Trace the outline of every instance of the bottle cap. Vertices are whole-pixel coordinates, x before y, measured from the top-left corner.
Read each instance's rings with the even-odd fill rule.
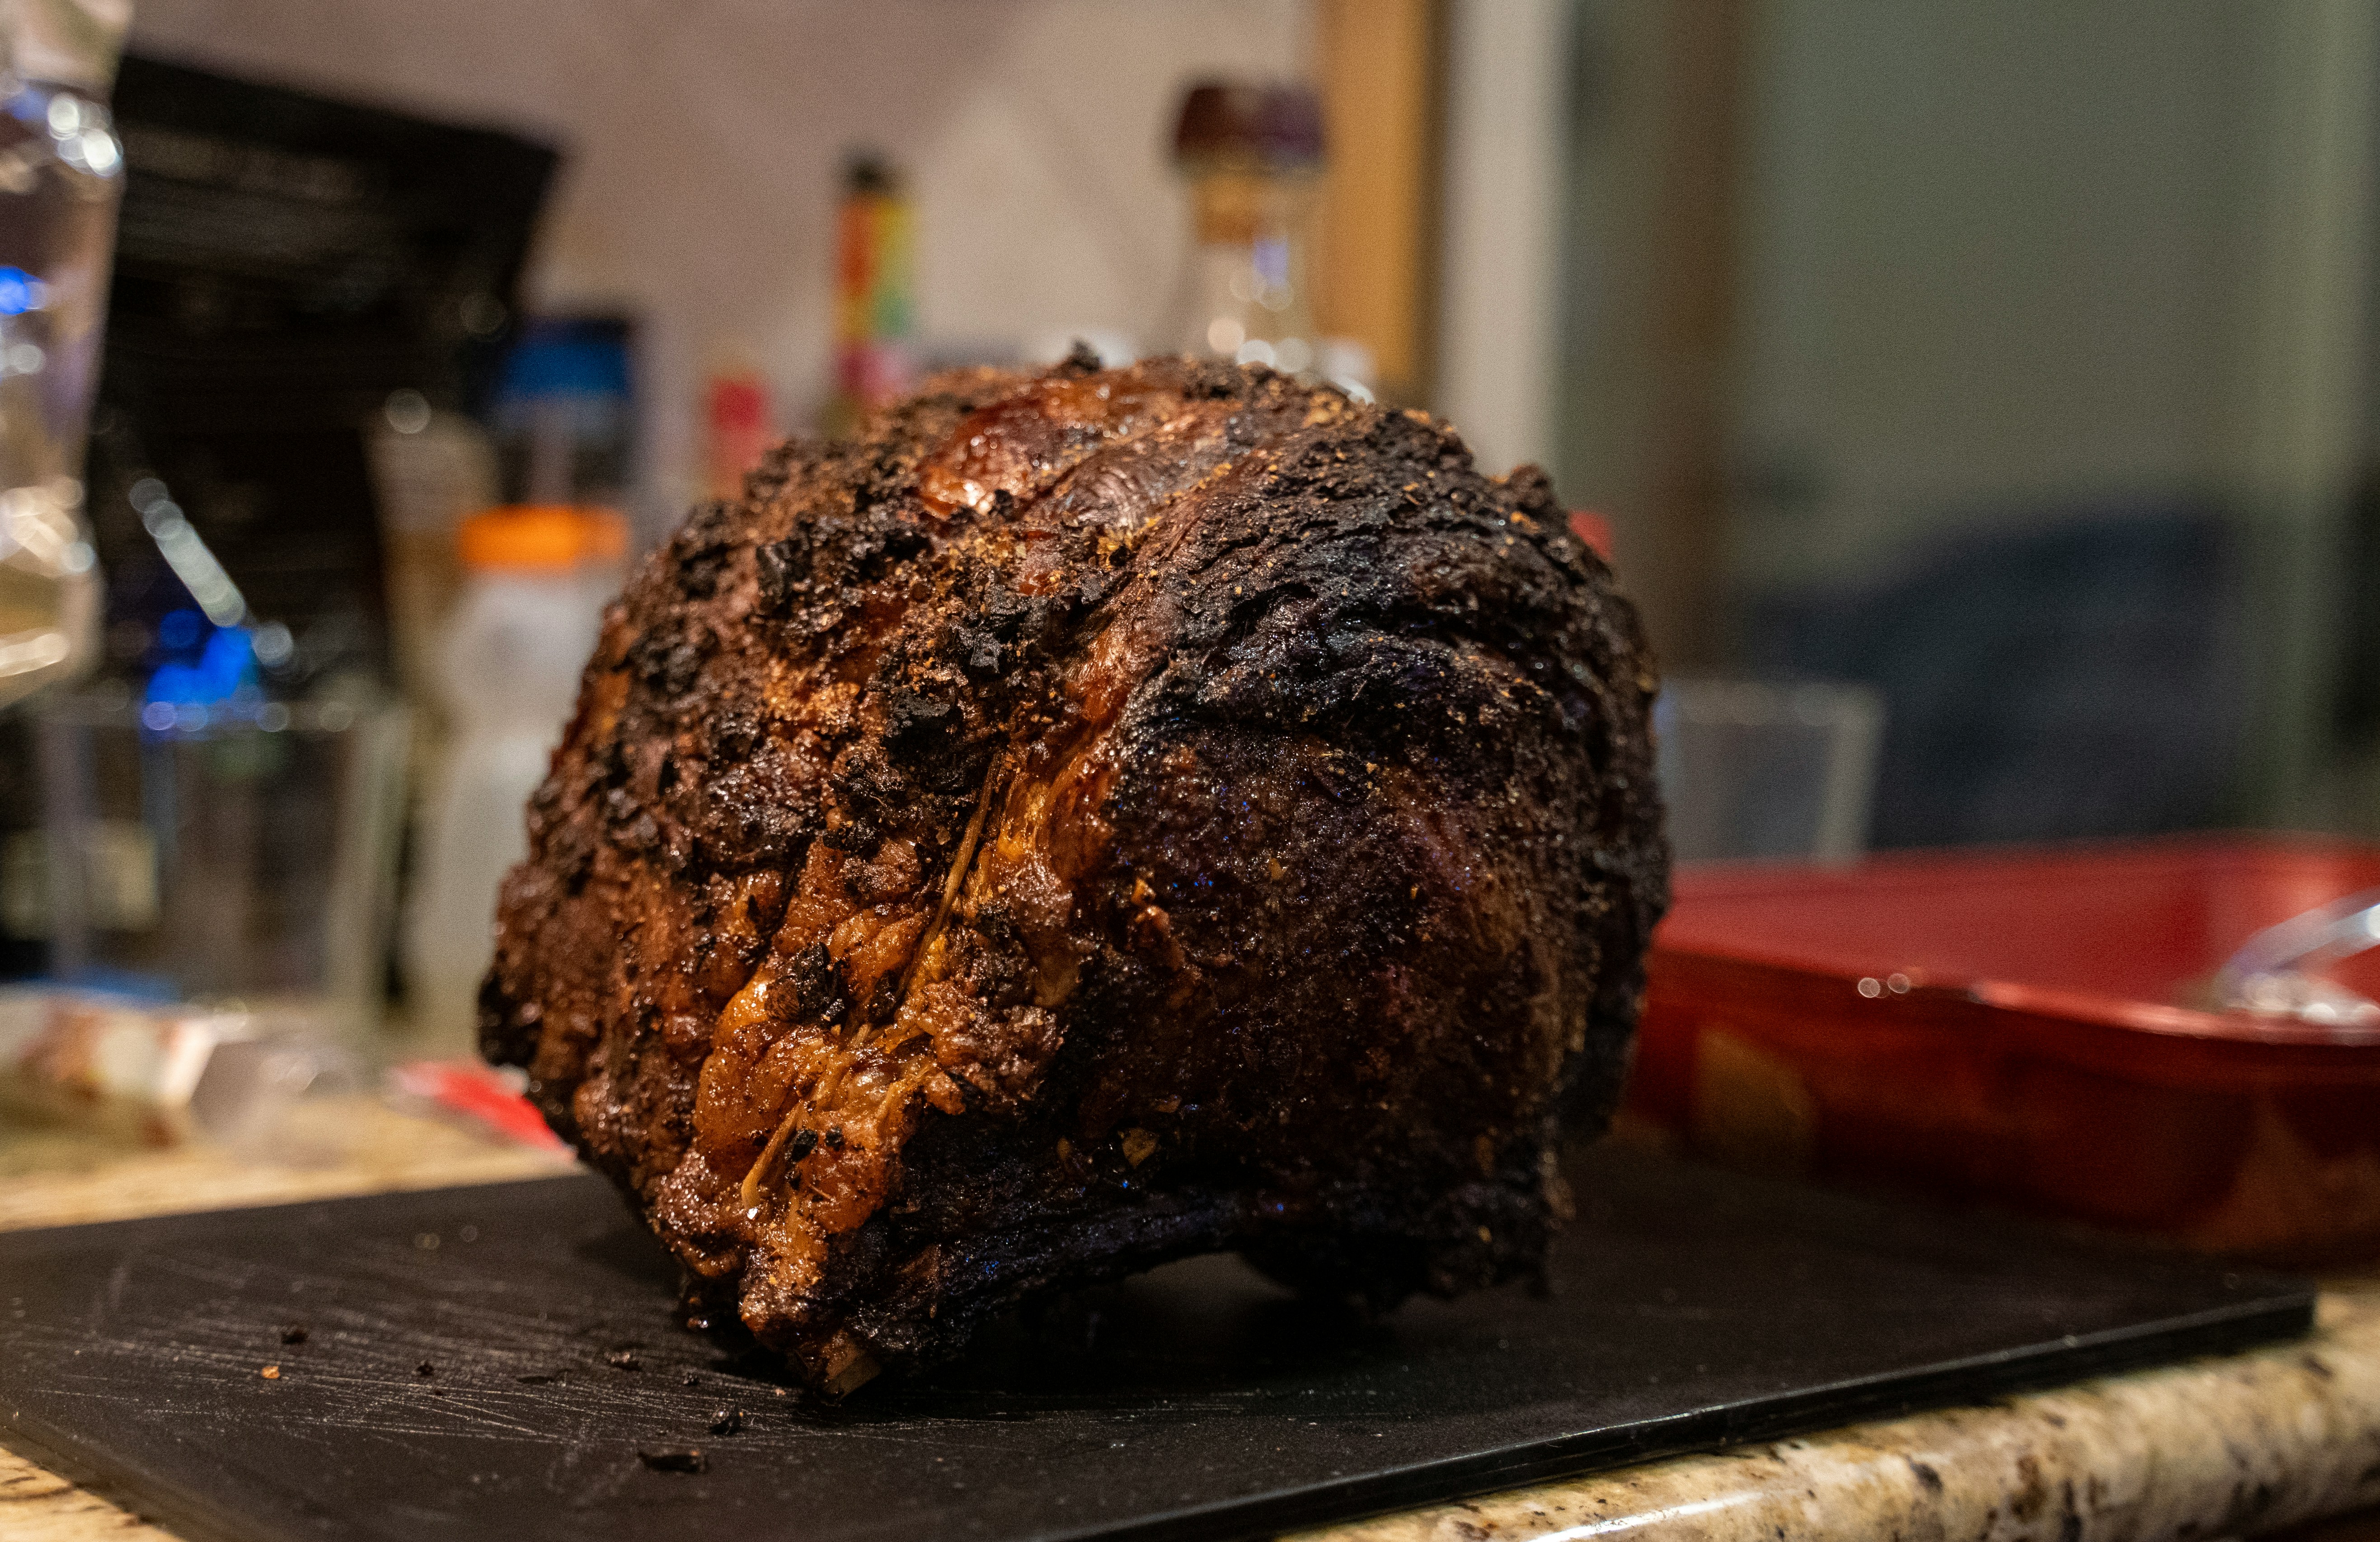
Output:
[[[891,161],[874,150],[861,149],[847,153],[844,169],[844,184],[846,196],[898,196],[904,189],[904,179]]]
[[[464,519],[458,529],[458,554],[463,566],[475,570],[565,572],[590,563],[620,561],[627,554],[627,523],[617,511],[605,508],[565,505],[511,505],[490,509]]]
[[[1314,90],[1303,84],[1260,85],[1217,80],[1196,84],[1184,98],[1173,138],[1176,161],[1186,165],[1284,171],[1318,169],[1324,162],[1325,146],[1321,103]]]

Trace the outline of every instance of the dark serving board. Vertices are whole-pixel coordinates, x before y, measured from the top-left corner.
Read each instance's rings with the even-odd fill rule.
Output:
[[[674,1318],[674,1271],[604,1184],[579,1177],[0,1235],[0,1402],[9,1444],[115,1492],[193,1539],[419,1538],[721,1542],[893,1537],[1236,1537],[1888,1413],[2288,1336],[2311,1326],[2313,1293],[2304,1284],[1598,1150],[1572,1166],[1584,1214],[1556,1246],[1550,1297],[1514,1286],[1455,1303],[1415,1302],[1379,1322],[1285,1295],[1229,1257],[1191,1260],[999,1328],[966,1362],[927,1383],[880,1379],[840,1406],[818,1403]],[[671,1454],[697,1449],[708,1471],[667,1471]],[[721,1410],[742,1410],[739,1432],[711,1433]]]

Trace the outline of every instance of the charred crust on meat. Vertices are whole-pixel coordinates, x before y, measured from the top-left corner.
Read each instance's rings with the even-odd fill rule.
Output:
[[[1386,1309],[1405,1295],[1533,1278],[1570,1201],[1548,1156],[1564,1125],[1598,1126],[1616,1099],[1668,868],[1646,725],[1656,681],[1634,616],[1535,468],[1484,478],[1447,426],[1253,369],[1168,359],[1107,371],[1082,349],[1048,372],[954,371],[876,417],[854,441],[772,451],[738,499],[701,504],[611,609],[573,721],[529,811],[530,856],[504,882],[496,962],[480,998],[483,1049],[525,1068],[545,1117],[629,1194],[688,1270],[691,1316],[741,1324],[827,1392],[954,1354],[984,1316],[1040,1293],[1212,1249],[1237,1249],[1282,1281]]]

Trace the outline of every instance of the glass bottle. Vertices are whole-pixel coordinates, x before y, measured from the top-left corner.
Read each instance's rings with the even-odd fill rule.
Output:
[[[82,451],[98,358],[124,159],[103,98],[124,28],[124,8],[84,0],[30,0],[0,9],[0,704],[74,672],[89,660],[98,615],[98,576],[82,523]]]
[[[899,398],[912,383],[908,346],[914,322],[914,213],[903,177],[890,164],[872,154],[859,153],[846,163],[843,200],[838,214],[835,362],[834,391],[824,410],[822,428],[830,438],[850,434],[868,412]]]
[[[1324,153],[1320,104],[1314,92],[1304,85],[1259,86],[1210,82],[1195,86],[1185,97],[1175,134],[1175,164],[1187,184],[1192,204],[1192,246],[1165,342],[1190,356],[1265,364],[1296,375],[1314,371],[1322,361],[1311,287],[1312,228],[1317,212]]]

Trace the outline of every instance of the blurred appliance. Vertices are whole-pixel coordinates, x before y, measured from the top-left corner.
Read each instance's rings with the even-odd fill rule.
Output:
[[[123,143],[124,191],[97,407],[83,476],[85,512],[107,589],[103,656],[135,698],[163,672],[185,705],[210,681],[278,698],[356,697],[383,677],[388,661],[382,550],[364,441],[370,425],[479,401],[508,332],[512,289],[555,154],[508,134],[455,127],[132,56],[116,77],[114,129]],[[38,785],[30,734],[23,719],[0,723],[0,785]],[[0,972],[38,975],[44,967],[44,940],[9,926]],[[43,892],[41,846],[11,839],[10,897]]]
[[[1824,682],[1777,683],[1690,676],[1667,678],[1655,706],[1657,765],[1674,856],[1681,861],[1759,857],[1850,861],[1864,851],[1883,714],[1878,694],[1867,687]]]
[[[2267,929],[2380,883],[2380,847],[2313,840],[2231,837],[1973,854],[1900,854],[1844,869],[1720,865],[1680,870],[1674,908],[1656,936],[1627,1118],[1699,1153],[1745,1167],[1857,1185],[1898,1185],[2060,1214],[2213,1252],[2296,1263],[2380,1256],[2380,1026],[2357,1012],[2329,1021],[2226,1009],[2219,971],[2254,938],[2271,953]],[[2380,952],[2331,961],[2317,977],[2355,998],[2380,997]]]
[[[188,585],[127,495],[145,480],[170,489],[182,526],[238,588],[253,618],[287,626],[294,647],[269,684],[286,695],[339,674],[383,675],[388,662],[382,548],[364,436],[392,407],[477,406],[509,334],[514,285],[556,154],[507,132],[455,127],[134,55],[119,72],[115,107],[128,165],[106,354],[88,479],[100,559],[110,578],[109,656],[120,669],[140,668],[163,616],[187,604]]]
[[[2219,823],[2229,807],[2250,727],[2249,676],[2238,556],[2217,515],[2183,508],[2056,510],[1951,537],[1872,583],[1770,596],[1749,604],[1739,660],[1753,671],[1856,682],[1879,691],[1886,711],[1871,837],[1878,847],[2155,834]]]

